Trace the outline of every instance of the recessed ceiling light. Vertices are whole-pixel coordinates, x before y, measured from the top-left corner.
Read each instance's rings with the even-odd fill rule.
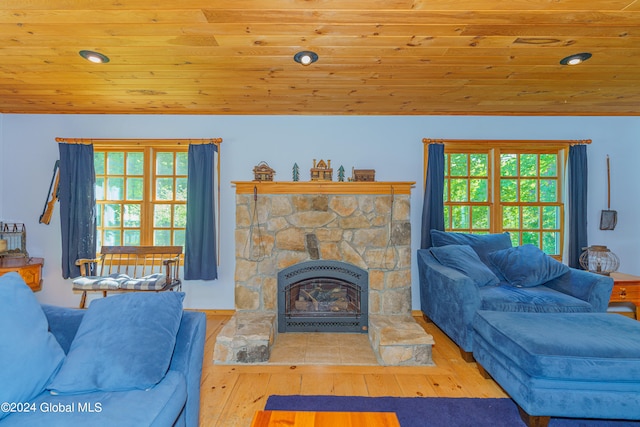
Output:
[[[306,66],[318,60],[318,56],[315,52],[309,51],[303,51],[296,53],[294,56],[294,60],[299,63],[305,66]]]
[[[586,53],[581,53],[568,56],[564,58],[560,61],[560,64],[565,65],[577,65],[587,60],[592,57],[591,53],[584,52]]]
[[[110,61],[108,57],[105,55],[98,52],[87,50],[81,50],[79,53],[82,57],[91,62],[96,63],[106,63]]]

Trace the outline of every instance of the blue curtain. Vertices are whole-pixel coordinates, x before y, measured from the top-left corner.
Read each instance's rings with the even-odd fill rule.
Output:
[[[421,239],[421,248],[425,249],[432,246],[430,232],[433,228],[444,232],[444,203],[443,199],[444,183],[444,144],[438,143],[431,143],[428,147],[428,161],[423,204],[422,220]]]
[[[198,145],[190,144],[188,154],[187,210],[184,272],[185,280],[212,280],[217,278],[216,236],[215,221],[214,170],[214,157],[218,147],[214,144],[204,144]]]
[[[80,258],[96,258],[96,213],[94,154],[93,145],[59,143],[59,149],[60,157],[58,195],[60,203],[60,211],[62,246],[62,275],[64,279],[76,277],[80,275],[79,267],[75,265],[75,261]]]
[[[574,145],[569,148],[568,163],[568,222],[569,234],[567,262],[570,267],[577,268],[581,268],[579,262],[579,258],[584,248],[588,247],[587,236],[587,219],[586,215],[587,209],[587,145]]]

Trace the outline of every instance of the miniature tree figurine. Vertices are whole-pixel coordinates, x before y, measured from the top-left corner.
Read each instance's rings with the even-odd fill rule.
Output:
[[[341,165],[338,170],[338,181],[340,182],[344,182],[344,174],[345,170],[343,166]]]
[[[292,178],[294,182],[298,182],[299,180],[299,167],[296,162],[294,164],[292,172],[293,174]]]

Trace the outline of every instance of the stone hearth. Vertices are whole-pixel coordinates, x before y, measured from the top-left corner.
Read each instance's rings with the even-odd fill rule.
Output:
[[[236,184],[236,248],[235,295],[236,313],[219,334],[215,345],[214,363],[267,363],[277,330],[277,276],[279,271],[296,264],[312,260],[334,260],[352,264],[367,271],[369,275],[368,309],[369,319],[369,340],[380,363],[386,365],[432,365],[431,350],[433,340],[411,317],[411,252],[410,191],[412,183],[386,183],[380,182],[316,183],[241,182]]]

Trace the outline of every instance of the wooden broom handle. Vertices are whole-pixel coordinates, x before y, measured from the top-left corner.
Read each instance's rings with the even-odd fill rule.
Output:
[[[608,154],[606,159],[607,163],[607,190],[608,206],[608,210],[610,210],[610,159]]]

